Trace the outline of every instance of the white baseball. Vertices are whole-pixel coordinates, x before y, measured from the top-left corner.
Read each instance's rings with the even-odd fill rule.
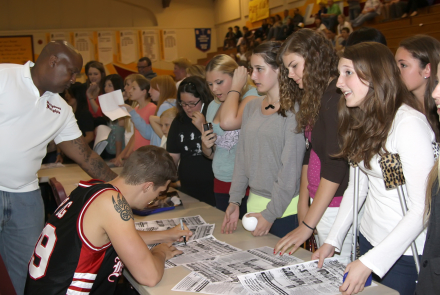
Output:
[[[244,215],[242,219],[242,224],[245,229],[249,231],[254,231],[256,228],[258,221],[259,220],[255,217],[250,217],[246,216],[250,213],[248,213]]]

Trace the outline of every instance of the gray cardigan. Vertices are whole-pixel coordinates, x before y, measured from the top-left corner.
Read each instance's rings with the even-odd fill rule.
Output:
[[[239,141],[237,149],[233,176],[230,191],[230,202],[241,202],[248,185],[252,193],[270,199],[268,204],[262,215],[267,221],[272,222],[281,217],[293,198],[299,194],[301,170],[305,149],[305,141],[303,133],[296,133],[295,130],[297,125],[294,113],[287,112],[287,117],[283,117],[277,113],[270,115],[262,115],[261,108],[263,97],[250,101],[245,107]]]

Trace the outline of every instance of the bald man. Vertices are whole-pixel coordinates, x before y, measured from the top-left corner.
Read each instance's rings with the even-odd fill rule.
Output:
[[[105,163],[85,142],[70,106],[58,95],[74,83],[83,63],[81,55],[66,42],[57,41],[46,44],[35,64],[29,61],[25,65],[7,64],[0,64],[0,137],[3,141],[0,145],[0,254],[4,261],[17,293],[23,295],[27,271],[27,265],[32,255],[35,244],[44,226],[44,207],[38,184],[37,172],[46,153],[47,144],[53,140],[66,155],[78,163],[91,177],[107,181],[114,179],[117,175],[109,169]]]

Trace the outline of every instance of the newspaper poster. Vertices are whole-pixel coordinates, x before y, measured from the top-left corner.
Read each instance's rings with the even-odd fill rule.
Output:
[[[246,290],[240,283],[226,282],[212,283],[203,277],[199,275],[195,272],[192,272],[179,282],[176,286],[172,288],[172,291],[192,292],[199,293],[207,294],[232,295],[245,295],[249,294]]]
[[[159,60],[158,53],[159,55],[158,46],[158,35],[157,31],[153,30],[146,30],[148,31],[143,31],[141,32],[142,46],[142,52],[144,57],[148,57],[153,62],[155,62]]]
[[[177,39],[175,30],[163,30],[162,32],[163,52],[164,60],[170,62],[178,58],[177,49]]]
[[[203,218],[199,215],[193,216],[178,218],[166,219],[149,221],[137,222],[135,224],[136,229],[140,231],[158,231],[170,229],[180,224],[180,218],[187,226],[194,225],[203,225],[207,224]]]
[[[100,31],[97,33],[98,39],[97,37],[98,49],[98,60],[104,64],[105,65],[113,62],[114,46],[114,32],[110,31]]]
[[[120,31],[119,34],[119,38],[120,44],[119,42],[120,54],[120,62],[124,64],[129,64],[136,61],[136,35],[134,31],[128,30],[130,31]]]
[[[176,256],[165,262],[165,267],[166,269],[181,265],[198,261],[206,259],[210,259],[214,257],[226,255],[231,253],[241,251],[240,249],[221,241],[218,241],[214,236],[210,236],[205,238],[188,242],[186,245],[182,243],[175,245],[175,247],[183,252],[183,254]]]
[[[281,256],[273,254],[274,249],[270,247],[260,247],[262,248],[253,249],[245,251],[237,252],[219,257],[213,257],[210,259],[186,264],[183,266],[204,277],[211,282],[225,282],[223,281],[239,282],[237,276],[248,273],[253,273],[303,262],[304,261],[296,257],[285,254]]]
[[[90,32],[75,32],[74,35],[74,45],[75,47],[79,52],[82,56],[83,60],[83,64],[85,64],[91,60],[95,60],[93,55],[92,57],[91,50],[93,50],[92,43],[90,37]]]
[[[69,41],[68,35],[64,32],[52,32],[54,33],[50,33],[50,41],[59,41],[57,40],[64,41]]]
[[[275,295],[324,294],[340,294],[339,287],[342,283],[344,272],[346,265],[340,262],[335,258],[329,258],[325,260],[322,268],[317,268],[318,260],[311,261],[299,264],[287,266],[270,270],[250,274],[240,275],[238,277],[242,285],[249,293],[253,294],[266,295],[270,294]]]

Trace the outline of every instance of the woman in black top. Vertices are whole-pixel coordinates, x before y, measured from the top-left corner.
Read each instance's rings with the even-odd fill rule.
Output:
[[[211,92],[205,80],[197,76],[191,76],[183,80],[178,88],[177,99],[177,104],[178,114],[171,125],[168,135],[167,144],[167,150],[173,158],[176,164],[180,162],[178,170],[181,183],[181,191],[199,200],[215,206],[215,200],[213,188],[214,181],[214,177],[212,169],[212,161],[203,156],[202,152],[201,131],[205,122],[206,111],[209,104],[213,99]]]

